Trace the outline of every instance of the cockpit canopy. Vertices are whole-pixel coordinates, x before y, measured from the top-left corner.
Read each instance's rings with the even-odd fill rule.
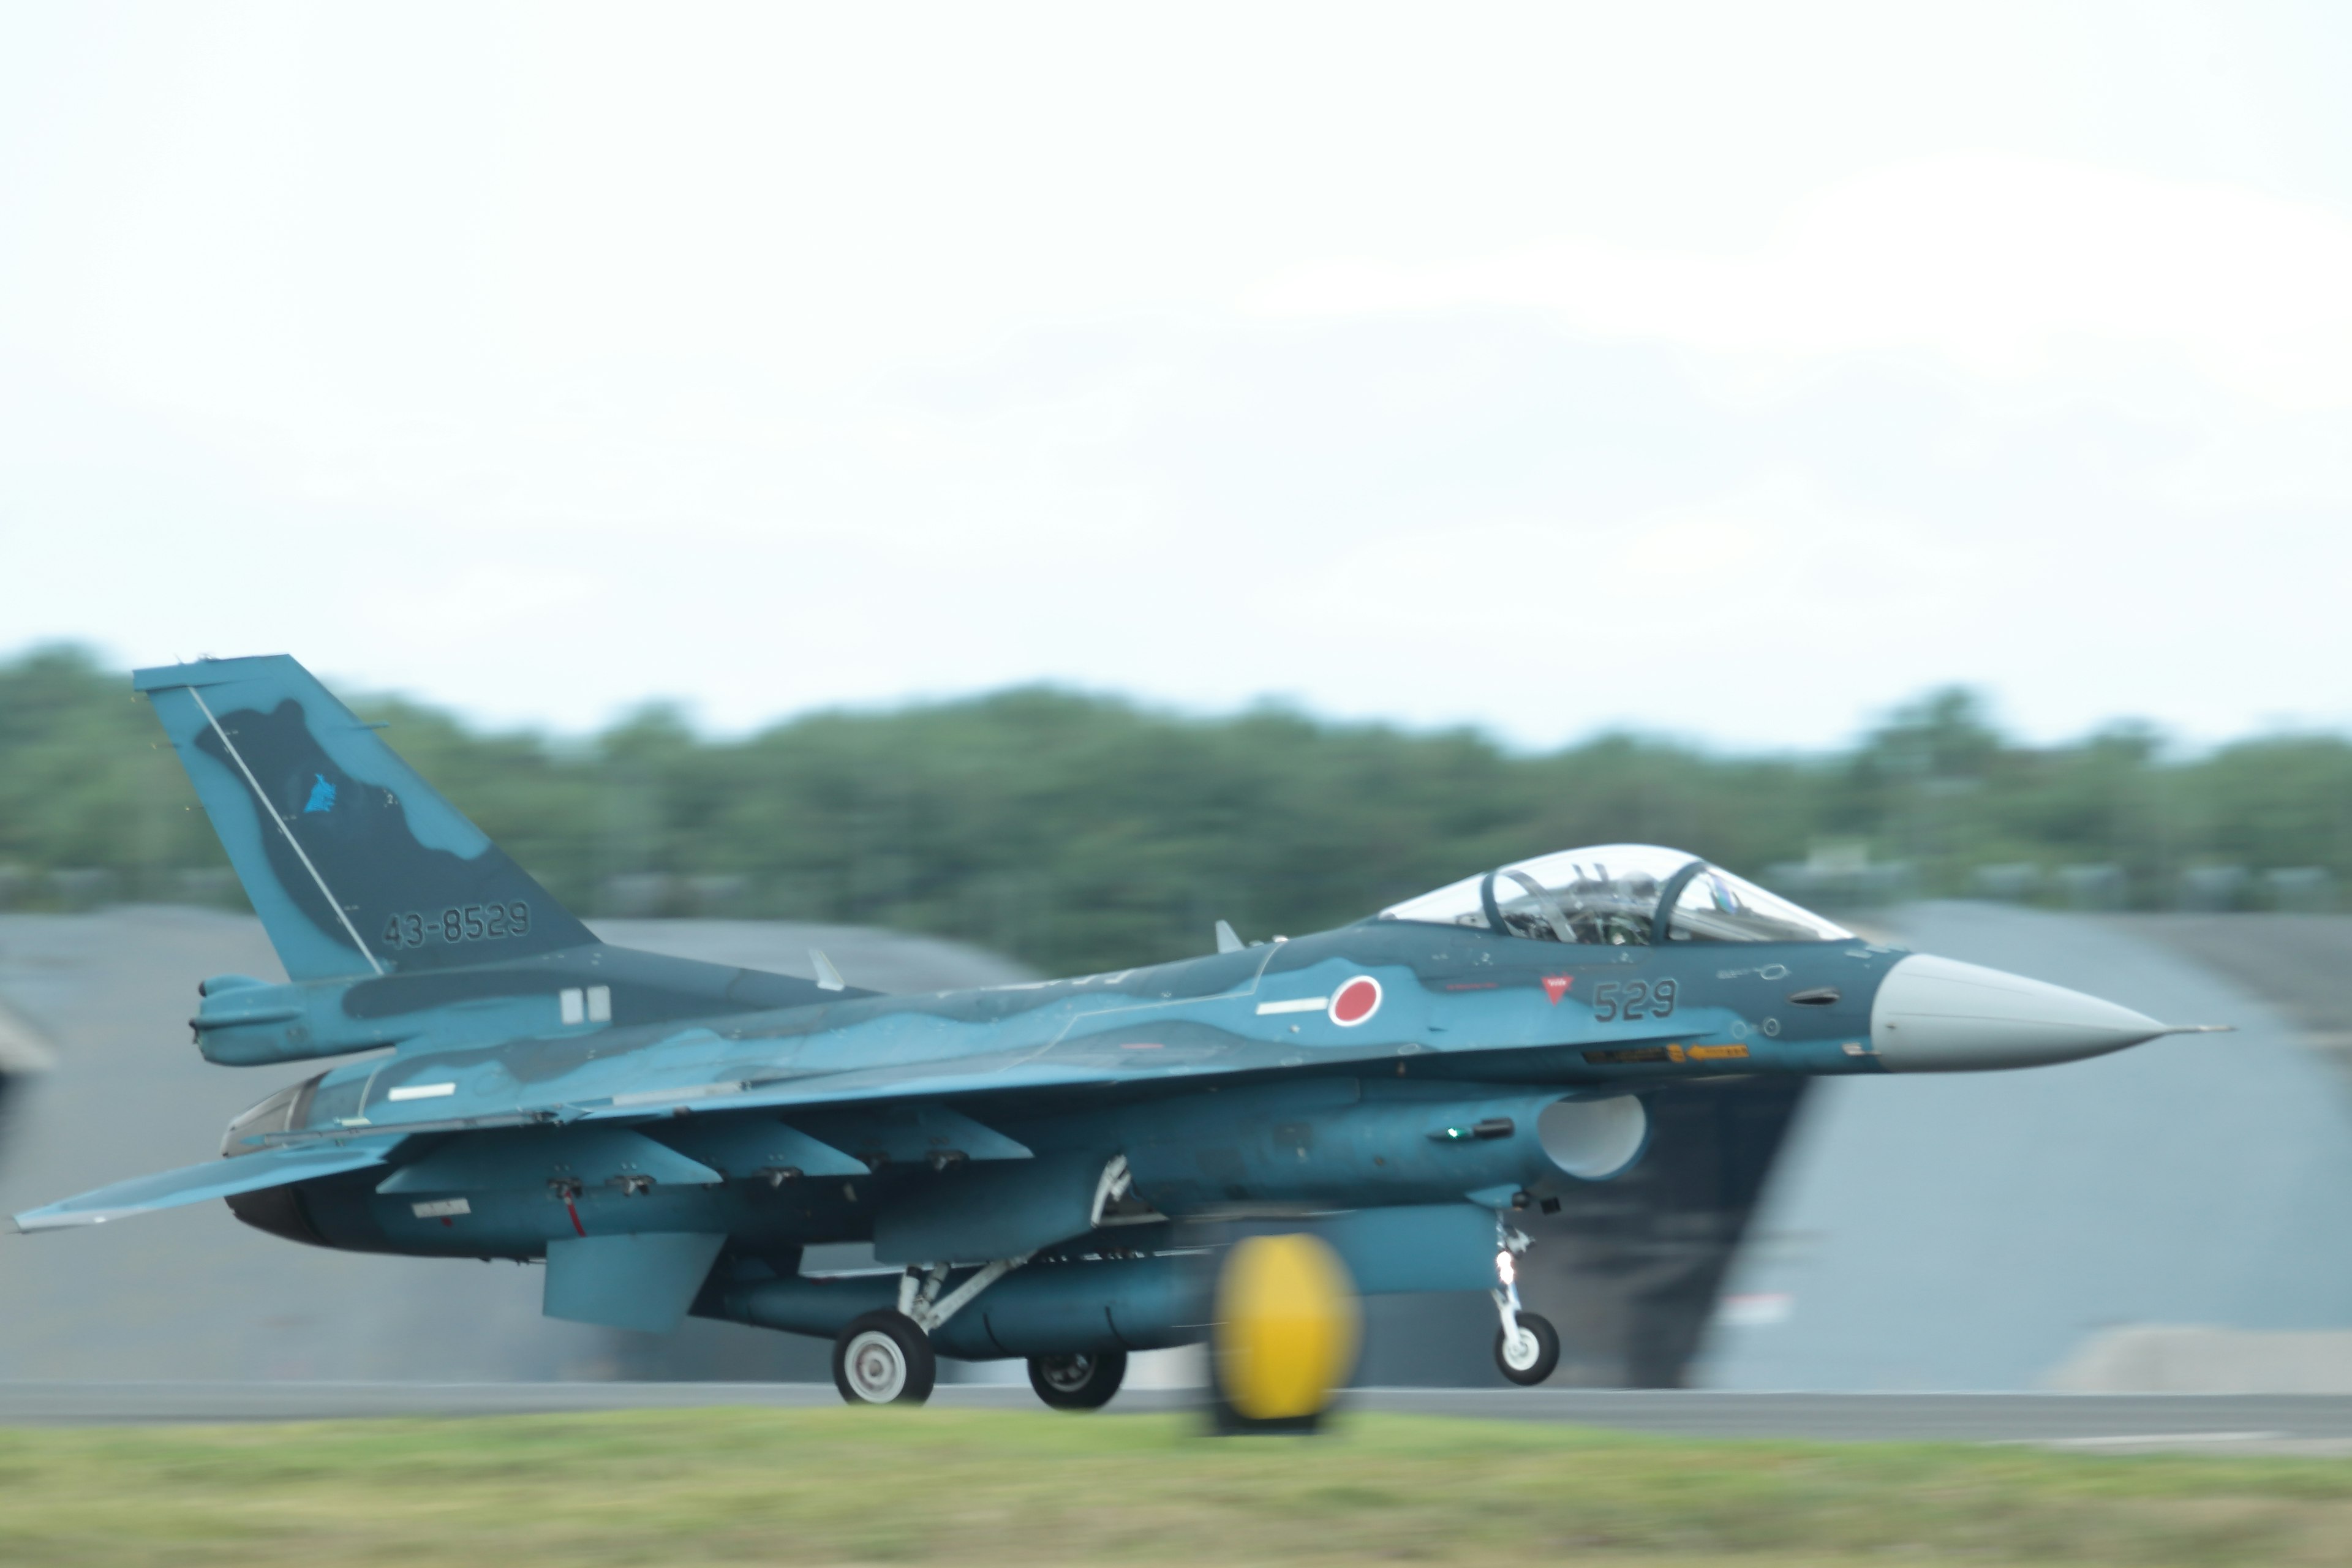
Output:
[[[1813,942],[1850,940],[1853,933],[1685,852],[1652,846],[1615,845],[1565,850],[1474,876],[1382,910],[1379,918],[1497,930],[1517,937],[1578,944],[1644,945],[1678,942]]]

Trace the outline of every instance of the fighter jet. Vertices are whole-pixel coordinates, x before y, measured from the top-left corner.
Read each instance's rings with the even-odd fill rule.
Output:
[[[1213,953],[1045,983],[904,996],[862,991],[813,952],[813,980],[665,957],[603,943],[289,657],[261,657],[141,669],[134,686],[151,699],[289,977],[210,976],[190,1024],[207,1060],[240,1068],[349,1058],[265,1098],[228,1126],[220,1161],[135,1179],[15,1216],[32,1233],[217,1199],[268,1234],[326,1248],[542,1263],[547,1314],[632,1330],[668,1331],[689,1313],[833,1340],[835,1383],[851,1404],[923,1401],[940,1357],[1022,1359],[1048,1405],[1094,1409],[1118,1391],[1130,1352],[1202,1339],[1201,1238],[1222,1226],[1274,1221],[1323,1237],[1362,1291],[1490,1291],[1501,1374],[1531,1385],[1554,1371],[1559,1339],[1517,1296],[1517,1216],[1632,1168],[1648,1141],[1645,1090],[1706,1075],[1972,1071],[2076,1061],[2177,1031],[2133,1010],[2044,983],[1870,942],[1691,854],[1634,844],[1570,849],[1482,871],[1328,932],[1244,943],[1221,921]],[[825,1276],[802,1268],[805,1247],[870,1241],[878,1269]]]

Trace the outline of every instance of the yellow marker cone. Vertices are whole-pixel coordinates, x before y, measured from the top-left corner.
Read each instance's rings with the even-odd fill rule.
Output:
[[[1251,1422],[1309,1421],[1323,1411],[1353,1366],[1360,1330],[1355,1293],[1345,1266],[1328,1245],[1310,1234],[1248,1237],[1230,1247],[1218,1281],[1213,1342],[1217,1384],[1234,1414]]]

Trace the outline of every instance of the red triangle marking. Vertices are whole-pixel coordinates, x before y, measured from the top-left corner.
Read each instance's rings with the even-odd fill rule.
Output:
[[[1555,1005],[1559,1003],[1572,985],[1574,977],[1567,975],[1549,975],[1542,977],[1541,984],[1551,1003]]]

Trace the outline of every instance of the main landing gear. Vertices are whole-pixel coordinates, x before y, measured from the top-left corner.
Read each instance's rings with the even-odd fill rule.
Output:
[[[832,1363],[836,1388],[851,1405],[924,1404],[936,1384],[937,1359],[929,1336],[991,1285],[1028,1260],[1025,1255],[986,1264],[952,1291],[941,1294],[950,1270],[944,1265],[908,1269],[900,1279],[897,1309],[870,1311],[853,1320],[836,1337]]]
[[[1128,1355],[1123,1351],[1030,1357],[1027,1363],[1030,1384],[1044,1403],[1055,1409],[1079,1411],[1096,1410],[1108,1404],[1119,1389],[1128,1366]]]
[[[836,1338],[832,1363],[837,1390],[850,1405],[922,1404],[932,1394],[938,1362],[929,1336],[1008,1273],[1025,1265],[1034,1254],[1025,1253],[985,1263],[951,1289],[947,1289],[952,1270],[947,1262],[908,1268],[898,1280],[896,1309],[869,1311],[850,1321]],[[1032,1386],[1049,1406],[1066,1409],[1097,1409],[1116,1394],[1126,1373],[1127,1355],[1116,1352],[1034,1357],[1028,1362]],[[1132,1184],[1124,1155],[1111,1158],[1100,1173],[1095,1194],[1092,1223],[1101,1223],[1105,1205],[1127,1195]]]
[[[832,1360],[833,1377],[843,1398],[851,1405],[925,1404],[936,1384],[937,1358],[927,1335],[909,1316],[896,1310],[885,1310],[866,1313],[852,1321],[836,1339]]]
[[[847,1325],[835,1341],[831,1365],[835,1384],[845,1401],[853,1405],[922,1405],[933,1394],[937,1378],[937,1356],[927,1335],[911,1317],[886,1309],[864,1314]],[[1045,1405],[1058,1410],[1088,1411],[1101,1408],[1114,1397],[1123,1383],[1129,1358],[1124,1351],[1030,1357],[1026,1364],[1032,1387]]]
[[[1541,1384],[1557,1369],[1559,1354],[1559,1336],[1551,1324],[1543,1317],[1522,1310],[1516,1282],[1516,1258],[1530,1246],[1528,1236],[1498,1221],[1498,1243],[1496,1261],[1498,1285],[1491,1293],[1501,1320],[1494,1351],[1498,1370],[1511,1383],[1529,1386]]]
[[[950,1271],[944,1267],[908,1269],[901,1280],[898,1308],[869,1311],[850,1321],[836,1338],[831,1364],[835,1384],[844,1400],[852,1405],[925,1404],[935,1389],[938,1360],[929,1335],[994,1281],[1026,1260],[1025,1257],[988,1264],[954,1290],[942,1293]],[[1031,1357],[1027,1364],[1032,1386],[1046,1405],[1056,1409],[1090,1410],[1104,1406],[1118,1391],[1129,1362],[1123,1351]]]

